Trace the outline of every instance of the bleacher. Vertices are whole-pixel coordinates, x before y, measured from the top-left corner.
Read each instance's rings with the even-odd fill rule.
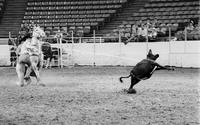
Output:
[[[60,1],[52,0],[25,0],[26,5],[24,9],[23,7],[24,13],[23,18],[21,23],[28,23],[34,22],[45,28],[46,34],[51,34],[59,30],[57,29],[62,29],[68,32],[71,31],[75,31],[79,36],[83,36],[86,34],[92,33],[93,28],[100,34],[105,35],[106,32],[101,31],[105,29],[110,32],[119,25],[119,19],[121,24],[122,20],[128,22],[127,25],[130,29],[131,24],[137,24],[140,20],[144,20],[157,18],[159,23],[160,21],[164,27],[169,24],[175,26],[175,28],[171,30],[176,31],[179,24],[183,24],[189,21],[190,19],[199,20],[200,11],[199,8],[199,0],[146,0],[138,7],[140,0],[76,0],[58,0]],[[12,29],[14,31],[10,31],[15,35],[19,32],[14,30],[20,30],[20,24],[13,23],[13,20],[8,21],[9,17],[1,14],[1,16],[6,16],[3,21],[3,23],[0,23],[0,27],[4,28],[5,30],[0,32],[0,37],[4,38],[8,36],[8,30]],[[3,13],[5,6],[5,0],[0,0],[0,12]],[[136,4],[135,7],[138,10],[133,10],[133,14],[131,7],[134,8],[134,3]],[[12,15],[14,19],[15,18],[13,15],[17,16],[18,13],[14,14],[14,10]],[[12,0],[6,0],[10,3],[12,3]],[[12,8],[13,4],[8,7]],[[130,5],[128,9],[126,5]],[[5,26],[5,25],[9,23],[9,26]],[[9,10],[8,14],[12,13]],[[19,21],[16,23],[20,23],[20,18]],[[115,23],[114,20],[118,20]],[[117,16],[121,14],[122,16]],[[18,16],[18,19],[21,14]],[[131,15],[127,13],[131,13]],[[107,24],[111,24],[108,26]]]
[[[161,36],[167,37],[168,40],[169,35],[169,31],[171,35],[175,36],[176,34],[179,30],[183,31],[190,21],[192,20],[194,21],[194,25],[197,25],[199,20],[200,10],[199,8],[200,4],[199,0],[149,0],[143,7],[138,10],[139,11],[134,13],[129,17],[117,27],[113,30],[114,31],[105,35],[108,36],[114,36],[118,37],[119,32],[121,32],[123,38],[124,37],[126,38],[124,39],[129,39],[131,36],[132,31],[132,27],[133,25],[137,25],[142,23],[145,24],[147,20],[151,21],[152,22],[156,19],[158,25],[157,30],[160,30],[165,29],[165,33]],[[198,28],[196,29],[195,29],[193,33],[196,36],[189,39],[191,40],[195,39],[199,39],[199,37]],[[190,35],[191,37],[190,33],[188,36]],[[170,32],[169,30],[170,27]]]
[[[1,13],[0,24],[0,38],[8,38],[9,36],[9,31],[10,33],[11,35],[12,33],[12,37],[16,37],[18,34],[20,27],[20,26],[22,22],[22,18],[24,17],[24,13],[26,5],[26,1],[28,0],[5,0],[5,4],[4,4],[5,6],[3,7],[5,7],[2,14]]]
[[[157,18],[160,22],[167,23],[179,23],[188,22],[189,19],[194,18],[199,18],[200,11],[199,8],[199,4],[200,6],[199,0],[150,0],[150,2],[146,4],[145,5],[144,7],[140,9],[138,13],[134,13],[132,19],[131,19],[132,21],[145,20],[148,18],[152,19]]]
[[[6,0],[0,0],[0,19],[1,17],[3,12],[5,8],[5,6]]]
[[[29,23],[33,21],[41,26],[46,27],[46,29],[50,29],[53,27],[58,29],[58,27],[59,27],[71,29],[78,28],[79,30],[83,30],[84,33],[89,33],[88,28],[89,26],[89,29],[98,29],[98,27],[111,18],[113,14],[117,13],[117,11],[121,8],[122,8],[123,4],[127,2],[127,0],[108,0],[110,1],[105,0],[99,1],[101,0],[91,0],[73,1],[75,0],[68,1],[64,0],[56,1],[48,1],[28,0],[26,10],[23,21],[23,23]]]

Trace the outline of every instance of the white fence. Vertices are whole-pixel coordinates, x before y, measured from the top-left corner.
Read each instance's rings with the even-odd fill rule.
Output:
[[[115,66],[119,65],[126,66],[133,66],[142,59],[145,59],[148,49],[152,49],[153,53],[159,53],[160,55],[159,59],[156,61],[163,65],[168,65],[182,67],[196,67],[200,68],[200,41],[172,41],[170,42],[153,42],[149,43],[145,42],[137,43],[129,43],[125,46],[124,43],[72,43],[54,44],[51,45],[55,47],[62,48],[60,61],[59,61],[61,66],[78,65],[110,65]],[[0,45],[0,66],[10,66],[10,53],[8,45]]]
[[[152,49],[153,52],[156,53],[160,54],[160,58],[156,61],[163,65],[168,65],[182,67],[200,67],[200,41],[173,41],[171,42],[162,42],[144,43],[146,42],[140,43],[127,43],[129,44],[125,45],[122,43],[86,43],[56,44],[52,45],[55,46],[60,47],[62,48],[62,52],[61,65],[67,66],[76,64],[79,65],[110,65],[115,66],[119,65],[128,66],[133,66],[138,62],[143,59],[147,57],[146,56],[148,49]]]
[[[10,61],[10,47],[7,45],[0,45],[0,66],[9,66],[11,64]]]
[[[174,41],[176,42],[171,42],[169,55],[170,59],[169,60],[171,65],[182,67],[200,67],[200,41]]]

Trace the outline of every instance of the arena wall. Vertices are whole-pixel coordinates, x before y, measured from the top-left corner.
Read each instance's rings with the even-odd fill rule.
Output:
[[[152,49],[153,53],[159,53],[160,55],[159,59],[156,61],[163,65],[168,65],[182,67],[189,67],[200,68],[200,41],[174,41],[170,42],[165,42],[143,43],[127,43],[129,44],[125,45],[122,43],[83,43],[67,44],[63,44],[62,46],[64,55],[63,53],[62,59],[63,65],[67,65],[65,66],[77,64],[78,65],[108,65],[115,66],[119,65],[126,66],[133,66],[138,62],[146,57],[146,52],[147,54],[148,49]],[[0,66],[9,66],[10,64],[10,57],[9,46],[7,45],[0,45]],[[60,46],[55,44],[51,46],[59,47]]]
[[[187,42],[181,41],[183,42],[179,41],[175,41],[177,42],[171,42],[171,44],[170,49],[171,49],[169,54],[170,56],[170,64],[175,66],[186,67],[200,67],[200,41],[185,41]]]
[[[9,66],[10,64],[10,55],[9,46],[7,45],[0,45],[0,66]]]
[[[65,54],[63,55],[63,59],[64,65],[76,64],[81,65],[110,65],[114,66],[118,65],[127,66],[133,66],[138,62],[146,57],[146,52],[147,54],[148,49],[152,49],[153,53],[159,53],[160,55],[159,59],[156,61],[163,65],[168,65],[180,67],[200,67],[200,41],[174,41],[172,42],[165,42],[143,43],[127,43],[129,44],[125,45],[122,43],[87,43],[67,44],[63,45],[63,49]]]

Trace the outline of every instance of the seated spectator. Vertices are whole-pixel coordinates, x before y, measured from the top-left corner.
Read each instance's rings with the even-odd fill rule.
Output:
[[[143,20],[140,20],[135,23],[129,24],[126,23],[128,22],[124,22],[119,26],[119,30],[118,30],[121,34],[122,39],[126,39],[126,43],[130,41],[139,42],[139,41],[142,42],[146,41],[147,36],[151,41],[154,40],[154,41],[156,40],[158,35],[163,36],[165,36],[168,29],[166,25],[167,24],[162,24],[160,28],[157,18],[155,18],[151,23],[150,19],[147,19],[144,24]],[[124,25],[125,24],[127,25]]]
[[[140,19],[138,23],[137,21],[137,26],[140,27],[144,26],[143,25],[143,21],[141,20]]]
[[[137,39],[138,42],[144,42],[146,40],[147,32],[147,28],[144,26],[140,27],[142,26],[138,26]]]
[[[155,18],[152,23],[152,27],[157,28],[159,28],[159,23],[157,19],[158,18]]]
[[[136,36],[137,34],[137,25],[133,24],[132,27],[132,36]]]
[[[144,25],[141,29],[141,36],[146,37],[148,34],[148,24]]]
[[[200,22],[199,22],[196,27],[196,29],[199,33],[200,31]]]
[[[186,28],[187,32],[192,32],[190,31],[194,30],[194,25],[193,27],[194,23],[193,21],[190,21],[187,27]]]
[[[148,31],[148,37],[150,41],[155,41],[157,37],[157,29],[155,28],[150,28]]]
[[[63,34],[59,28],[55,36],[53,37],[56,38],[57,42],[57,43],[61,43],[62,37],[63,39]]]
[[[145,21],[147,22],[143,25],[147,25],[144,27],[151,28],[152,28],[152,25],[149,18]]]
[[[160,26],[160,36],[165,36],[166,32],[167,32],[167,28],[166,24],[162,23]]]
[[[178,41],[179,40],[185,40],[185,36],[187,36],[186,40],[200,40],[200,31],[199,24],[194,25],[194,22],[192,21],[191,20],[185,28],[186,31],[187,29],[187,32],[186,32],[183,30],[178,31],[175,35]]]
[[[130,32],[125,32],[124,35],[125,39],[126,37],[127,39],[131,37],[131,36]]]

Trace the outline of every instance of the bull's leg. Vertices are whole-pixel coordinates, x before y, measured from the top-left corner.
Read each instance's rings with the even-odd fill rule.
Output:
[[[30,60],[31,59],[32,66],[31,64],[33,70],[35,73],[37,81],[37,85],[38,84],[42,86],[45,86],[41,81],[40,77],[39,72],[38,66],[37,66],[39,62],[39,58],[36,56],[31,56]]]
[[[24,81],[25,71],[26,73],[25,69],[25,65],[26,65],[30,66],[31,62],[30,64],[30,59],[28,54],[23,54],[19,56],[18,59],[16,67],[16,70],[19,80],[18,84],[21,86],[24,86]]]
[[[157,66],[156,70],[163,70],[161,69],[170,70],[174,70],[174,68],[172,67],[163,66],[157,63],[154,64]]]
[[[25,80],[28,80],[30,78],[30,74],[32,71],[32,67],[30,66],[28,66],[26,72],[25,77],[24,75]]]
[[[38,67],[35,65],[33,65],[33,69],[36,75],[37,83],[39,85],[44,86],[46,85],[42,83],[40,77]]]
[[[31,82],[31,78],[29,77],[25,79],[25,85],[29,85]]]
[[[140,80],[132,76],[131,77],[131,84],[127,92],[128,93],[136,93],[136,92],[133,88],[133,86],[137,84]]]
[[[41,68],[43,68],[44,64],[44,55],[42,53],[39,57],[38,70]]]
[[[19,82],[18,80],[17,85],[22,86],[20,87],[24,86],[24,79],[25,65],[23,64],[17,63],[16,66],[16,71],[18,76]]]
[[[24,83],[25,85],[29,85],[31,82],[31,78],[29,77],[31,76],[25,78],[25,76],[24,78]],[[26,75],[27,69],[28,68],[26,64],[25,69],[24,76]]]
[[[24,78],[27,79],[30,77],[30,74],[32,70],[31,67],[30,56],[28,54],[24,54],[20,56],[19,57],[19,63],[23,63],[25,67],[25,63],[27,66],[27,67],[26,71],[24,75]]]

